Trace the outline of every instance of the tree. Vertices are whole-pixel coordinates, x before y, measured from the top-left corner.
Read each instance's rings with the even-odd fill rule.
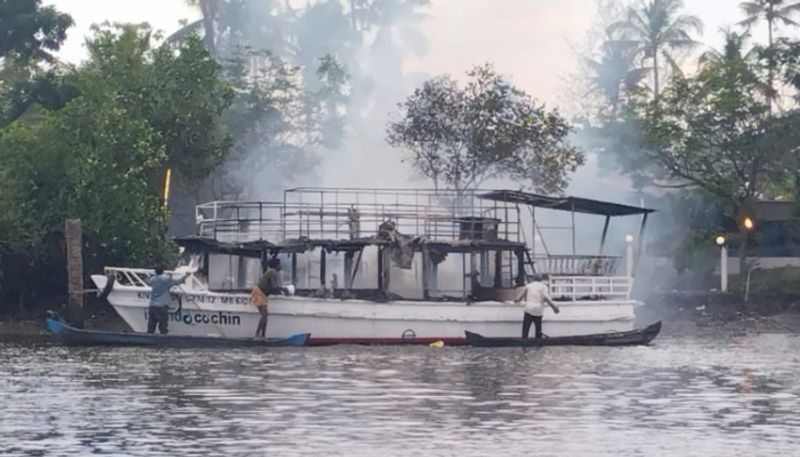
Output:
[[[40,60],[49,61],[53,59],[51,52],[58,50],[66,37],[66,30],[73,25],[73,20],[69,15],[58,12],[53,6],[41,7],[41,0],[31,0],[21,1],[8,0],[0,2],[0,58],[8,59],[20,63],[26,63],[31,60]]]
[[[723,65],[727,62],[734,63],[738,61],[743,61],[752,62],[756,57],[755,48],[745,52],[745,45],[749,37],[749,33],[739,33],[725,28],[720,30],[724,37],[724,44],[722,50],[709,49],[701,55],[698,62],[701,66],[706,65]]]
[[[740,24],[749,27],[762,20],[767,23],[768,33],[768,46],[765,51],[767,63],[769,71],[767,77],[767,86],[769,90],[770,104],[777,96],[774,86],[774,73],[777,65],[774,46],[774,40],[773,36],[776,23],[780,22],[784,25],[799,25],[790,17],[794,14],[800,11],[800,1],[768,0],[754,0],[740,3],[740,7],[747,16]]]
[[[32,125],[15,124],[0,132],[0,230],[3,234],[0,244],[0,270],[2,274],[2,303],[16,296],[21,309],[27,301],[38,294],[57,293],[65,286],[64,269],[54,265],[64,265],[63,226],[65,218],[82,218],[85,239],[84,264],[89,271],[99,271],[103,266],[121,261],[148,264],[161,260],[168,254],[164,232],[166,215],[157,193],[148,186],[148,177],[160,168],[165,158],[163,145],[158,145],[158,133],[143,120],[131,115],[107,92],[95,92],[92,97],[75,99],[62,109],[45,114],[42,120]]]
[[[318,100],[306,90],[300,75],[300,69],[265,51],[249,51],[228,62],[226,78],[234,88],[236,95],[230,109],[226,112],[224,121],[236,141],[229,156],[223,166],[214,171],[213,186],[214,197],[229,199],[277,190],[281,183],[314,167],[316,159],[312,152],[314,146],[322,142],[322,133],[320,129],[321,107]],[[250,55],[257,53],[259,64],[256,70],[252,70]]]
[[[342,157],[350,152],[340,150],[345,142],[368,144],[382,141],[382,128],[385,124],[383,108],[408,94],[413,80],[404,73],[403,63],[409,51],[421,56],[427,49],[427,40],[419,28],[423,17],[419,11],[429,0],[314,0],[302,3],[277,0],[260,1],[242,0],[190,0],[201,9],[203,18],[171,36],[167,41],[178,41],[197,32],[202,33],[209,48],[231,76],[228,80],[236,90],[235,111],[225,120],[232,131],[249,133],[244,136],[234,135],[236,151],[214,176],[214,194],[230,196],[247,194],[263,198],[265,192],[285,187],[294,177],[308,176],[322,157]],[[282,78],[271,79],[269,75],[278,60],[281,66],[297,69],[294,82],[288,85],[299,98],[290,104],[282,95],[273,99],[267,94],[279,92]],[[262,174],[255,177],[253,163],[271,164],[261,168]],[[302,106],[305,119],[294,117],[294,107]],[[247,60],[248,74],[242,75],[242,60]],[[302,126],[306,131],[286,130],[293,126]],[[259,86],[260,96],[252,91],[254,83]],[[270,120],[278,123],[269,127]],[[266,116],[255,120],[255,115]]]
[[[28,298],[39,289],[60,290],[64,283],[64,270],[52,266],[64,264],[63,241],[63,220],[68,217],[82,218],[86,246],[84,252],[86,269],[93,271],[117,262],[150,265],[171,255],[165,236],[167,213],[160,199],[165,168],[170,167],[186,179],[202,180],[226,154],[229,147],[228,135],[221,126],[221,117],[231,98],[229,87],[221,79],[221,69],[196,37],[171,46],[153,48],[150,30],[143,26],[98,27],[89,42],[89,62],[69,73],[68,86],[78,89],[69,99],[35,116],[13,122],[0,131],[0,296]],[[47,278],[46,286],[41,284],[43,276]]]
[[[198,38],[192,37],[173,45],[153,46],[154,34],[147,25],[133,25],[113,26],[104,25],[95,28],[95,34],[87,43],[91,59],[82,71],[82,83],[86,85],[106,87],[116,93],[120,100],[128,105],[131,114],[142,116],[160,133],[162,143],[166,145],[168,161],[165,165],[192,182],[203,179],[219,164],[230,147],[230,137],[221,126],[222,115],[230,105],[233,95],[231,88],[222,79],[222,68],[210,55]]]
[[[445,185],[459,191],[474,188],[488,178],[504,176],[525,182],[525,186],[546,192],[560,192],[567,184],[567,172],[575,169],[585,161],[582,153],[565,142],[571,128],[557,111],[548,111],[538,104],[526,93],[505,81],[489,64],[475,67],[467,72],[468,82],[462,89],[449,76],[441,76],[427,81],[401,104],[401,119],[388,123],[387,140],[390,145],[408,149],[414,169],[432,180],[435,187]]]
[[[601,93],[611,108],[611,116],[615,115],[623,95],[637,90],[642,81],[651,69],[637,66],[636,59],[636,44],[630,41],[615,40],[611,32],[607,30],[607,38],[600,47],[600,56],[597,60],[587,57],[583,59],[590,71],[589,79],[590,87],[594,90]]]
[[[53,6],[41,7],[41,0],[0,2],[0,127],[4,126],[24,115],[30,109],[60,107],[74,95],[74,90],[63,76],[69,71],[58,65],[51,52],[57,51],[66,37],[66,31],[73,23],[71,16],[58,12]]]
[[[790,17],[794,14],[800,11],[800,1],[770,0],[755,0],[740,3],[740,7],[747,17],[738,24],[749,27],[763,20],[767,23],[768,33],[768,46],[772,49],[774,42],[773,36],[776,23],[780,22],[784,25],[799,25]]]
[[[654,100],[659,98],[661,69],[660,57],[664,59],[673,72],[679,73],[680,69],[674,52],[692,49],[697,43],[692,37],[692,33],[702,33],[702,23],[697,16],[678,14],[683,7],[683,0],[642,0],[638,6],[629,8],[626,19],[615,23],[612,27],[613,32],[618,32],[624,34],[622,40],[629,40],[636,45],[636,54],[643,60],[650,60],[653,73],[653,88]]]
[[[768,96],[764,94],[760,67],[740,57],[733,57],[705,65],[693,78],[676,78],[663,95],[662,103],[654,103],[649,106],[643,120],[649,156],[666,174],[669,184],[701,189],[725,203],[731,217],[738,219],[751,210],[750,205],[754,199],[765,196],[771,183],[783,181],[793,177],[790,170],[797,169],[800,147],[800,136],[796,128],[800,115],[794,112],[779,116],[771,114]],[[740,255],[743,263],[745,246],[740,249]]]

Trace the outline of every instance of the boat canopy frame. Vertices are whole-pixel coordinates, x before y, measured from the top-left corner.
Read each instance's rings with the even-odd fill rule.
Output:
[[[611,217],[618,217],[642,215],[642,220],[638,235],[636,248],[634,252],[633,271],[636,271],[643,247],[643,238],[649,214],[654,213],[655,209],[622,204],[586,198],[569,196],[556,197],[515,190],[502,189],[483,192],[478,193],[477,197],[483,199],[497,202],[523,204],[529,207],[534,234],[531,239],[534,240],[537,232],[542,240],[541,227],[536,223],[535,208],[539,208],[571,212],[571,225],[564,227],[548,227],[570,229],[572,238],[572,256],[576,255],[575,213],[579,213],[605,217],[597,258],[604,258],[604,250]],[[535,240],[531,244],[531,255],[535,258]],[[548,251],[546,256],[551,257]],[[627,274],[633,275],[632,271]]]

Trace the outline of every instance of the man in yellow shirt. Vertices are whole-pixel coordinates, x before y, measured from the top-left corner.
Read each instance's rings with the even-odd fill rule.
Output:
[[[269,260],[267,269],[251,292],[251,301],[257,308],[261,316],[256,331],[255,338],[266,338],[265,334],[268,321],[268,298],[271,294],[284,293],[288,295],[288,289],[282,285],[280,276],[281,264],[279,259],[275,258]]]

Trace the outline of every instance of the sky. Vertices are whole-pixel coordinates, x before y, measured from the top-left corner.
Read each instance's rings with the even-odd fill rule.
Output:
[[[575,46],[583,42],[595,15],[595,0],[432,0],[432,5],[427,9],[423,29],[430,42],[428,53],[422,59],[410,55],[405,65],[408,71],[460,76],[474,63],[493,61],[497,70],[511,78],[517,85],[549,105],[558,105],[566,80],[576,63]],[[75,63],[86,57],[84,42],[92,24],[105,22],[146,22],[168,34],[180,27],[179,19],[198,19],[200,14],[183,0],[138,0],[134,2],[99,0],[51,0],[44,2],[72,15],[76,24],[71,30],[60,54],[63,59]],[[732,25],[741,19],[737,0],[685,0],[686,12],[700,16],[705,25],[702,42],[718,47],[721,43],[719,28]],[[766,27],[762,26],[753,32],[755,40],[763,40]]]

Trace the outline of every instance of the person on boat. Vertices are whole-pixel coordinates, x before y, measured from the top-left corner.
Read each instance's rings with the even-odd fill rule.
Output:
[[[539,339],[543,337],[542,328],[542,318],[545,304],[549,305],[557,315],[560,311],[560,308],[554,304],[549,295],[548,285],[543,282],[548,278],[541,274],[535,274],[532,281],[523,288],[516,303],[524,302],[524,313],[522,331],[522,338],[528,338],[531,324],[532,322],[535,326],[535,338]]]
[[[188,271],[181,279],[174,279],[160,267],[155,267],[155,276],[152,276],[145,281],[151,288],[148,313],[148,324],[147,333],[154,334],[157,325],[160,333],[164,335],[168,333],[168,309],[171,300],[170,291],[171,287],[184,283],[190,274]]]
[[[266,329],[268,321],[268,298],[270,295],[282,293],[289,295],[288,288],[283,286],[280,275],[281,267],[280,259],[273,258],[268,261],[268,267],[251,292],[251,301],[257,308],[261,317],[258,323],[255,336],[257,338],[266,338]]]

